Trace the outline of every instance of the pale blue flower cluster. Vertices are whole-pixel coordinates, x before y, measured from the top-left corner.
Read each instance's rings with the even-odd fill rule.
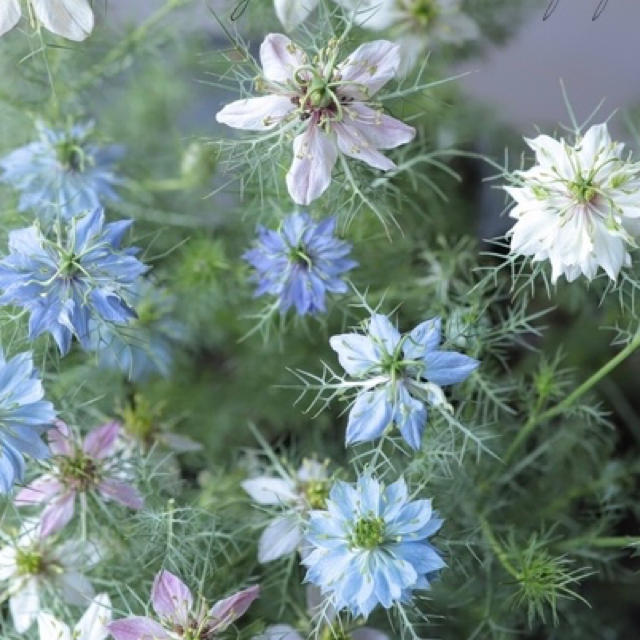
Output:
[[[306,213],[295,213],[285,219],[280,229],[276,231],[259,227],[256,247],[244,253],[244,257],[256,271],[254,279],[257,283],[255,296],[269,294],[277,297],[282,313],[294,306],[298,315],[315,314],[326,311],[325,293],[345,293],[348,287],[341,276],[358,264],[349,258],[351,245],[335,236],[336,220],[332,217],[316,222]]]
[[[63,355],[69,351],[74,335],[86,349],[90,347],[90,324],[92,320],[123,324],[136,316],[127,299],[131,288],[148,268],[135,257],[137,248],[120,249],[121,241],[133,222],[125,220],[105,224],[104,212],[98,209],[83,216],[71,218],[62,234],[54,240],[44,235],[38,225],[12,231],[9,235],[9,255],[0,261],[0,287],[3,291],[0,303],[16,305],[30,311],[29,336],[31,340],[48,331],[52,335]]]
[[[49,450],[40,437],[43,432],[52,426],[55,416],[53,405],[43,399],[44,395],[42,384],[34,367],[31,353],[21,353],[6,361],[4,355],[0,350],[0,492],[7,493],[11,488],[16,480],[21,481],[23,477],[24,467],[23,453],[38,459],[47,457]]]
[[[359,383],[359,391],[350,411],[346,435],[347,444],[373,440],[383,435],[386,429],[395,424],[406,442],[414,449],[419,449],[427,418],[427,404],[437,405],[446,404],[441,387],[464,381],[479,365],[479,361],[460,353],[438,349],[441,342],[441,323],[439,318],[430,319],[418,325],[409,333],[401,335],[385,315],[373,314],[367,324],[365,333],[350,333],[333,336],[330,340],[331,347],[336,351],[340,363],[346,372]]]
[[[312,511],[306,540],[311,549],[302,560],[307,569],[306,579],[319,587],[336,609],[347,609],[355,616],[367,617],[378,604],[386,608],[409,600],[414,590],[428,588],[432,579],[445,564],[437,550],[428,542],[428,538],[439,530],[443,521],[433,512],[430,500],[409,500],[407,486],[403,478],[386,487],[370,475],[365,474],[360,477],[355,485],[339,481],[333,487],[328,498],[326,511]]]
[[[18,207],[20,211],[32,210],[41,215],[50,217],[59,212],[64,219],[93,210],[118,197],[114,188],[121,181],[114,172],[115,163],[122,154],[122,148],[117,145],[100,146],[90,141],[90,136],[93,130],[93,123],[77,124],[65,129],[48,129],[42,122],[37,122],[38,140],[16,149],[0,160],[1,180],[21,192]]]

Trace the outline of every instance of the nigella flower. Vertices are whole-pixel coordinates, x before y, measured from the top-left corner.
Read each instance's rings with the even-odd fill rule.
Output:
[[[294,552],[302,544],[304,533],[304,519],[309,510],[324,507],[329,487],[327,469],[325,465],[312,460],[305,460],[294,476],[284,475],[280,477],[260,476],[246,480],[241,485],[257,504],[267,506],[277,506],[282,510],[266,528],[261,535],[258,545],[258,560],[262,563],[267,563]]]
[[[81,442],[74,437],[66,424],[59,421],[55,427],[49,430],[48,435],[52,459],[49,471],[18,492],[14,502],[19,506],[45,504],[40,521],[41,526],[40,535],[46,537],[62,529],[74,517],[76,496],[94,492],[108,500],[112,500],[135,510],[142,509],[143,499],[139,493],[128,481],[128,470],[116,454],[121,428],[119,423],[111,422],[95,428]]]
[[[440,350],[441,334],[441,323],[439,318],[430,319],[416,326],[410,333],[401,335],[385,315],[373,314],[367,324],[365,334],[351,333],[332,336],[329,344],[337,353],[341,365],[354,380],[348,386],[359,386],[360,390],[350,411],[346,436],[347,444],[372,440],[380,436],[394,423],[411,448],[418,449],[427,419],[427,404],[447,406],[441,387],[464,381],[480,365],[477,360],[458,352]]]
[[[40,24],[53,33],[74,41],[82,41],[92,32],[94,24],[94,15],[88,0],[26,0],[28,11]],[[19,21],[22,15],[21,0],[3,0],[0,10],[0,37],[12,29]]]
[[[46,457],[48,453],[47,448],[40,438],[41,434],[52,426],[55,418],[55,413],[52,403],[45,400],[42,384],[34,367],[31,353],[18,354],[7,361],[1,349],[0,350],[0,492],[7,493],[16,480],[22,480],[24,469],[23,453],[38,459]]]
[[[374,30],[389,30],[400,47],[401,62],[399,72],[404,75],[409,72],[424,58],[428,48],[441,44],[459,45],[466,41],[478,38],[480,34],[477,24],[461,10],[462,0],[335,0],[340,4],[353,12],[355,22],[361,26]]]
[[[347,291],[347,286],[340,276],[357,266],[357,262],[348,258],[352,245],[335,237],[335,220],[332,216],[316,223],[307,213],[295,213],[286,218],[278,231],[259,227],[256,247],[246,252],[243,257],[256,271],[254,278],[258,285],[254,295],[272,294],[278,298],[280,311],[285,312],[293,306],[299,315],[326,311],[325,298],[326,292],[343,293]]]
[[[51,592],[66,602],[78,606],[85,606],[95,596],[92,585],[82,572],[92,567],[99,559],[96,548],[90,544],[73,539],[58,545],[53,538],[42,538],[37,523],[26,519],[17,538],[5,547],[0,548],[0,582],[5,583],[3,591],[9,598],[9,608],[15,629],[19,633],[24,633],[29,629],[40,613],[40,595],[45,591]]]
[[[1,180],[17,189],[20,193],[18,209],[22,211],[34,210],[49,218],[59,212],[64,219],[96,209],[109,200],[117,200],[114,188],[120,181],[113,172],[115,162],[122,154],[121,146],[111,145],[102,147],[91,141],[90,137],[94,123],[77,124],[65,129],[49,129],[41,121],[36,124],[40,139],[16,149],[0,160]]]
[[[152,605],[160,621],[145,617],[132,617],[114,621],[108,625],[108,629],[115,640],[208,640],[218,635],[244,614],[259,594],[259,586],[253,586],[216,603],[208,609],[203,601],[196,609],[192,592],[178,577],[168,571],[164,570],[156,575],[152,589]]]
[[[612,141],[605,123],[593,126],[572,144],[543,135],[525,141],[535,151],[537,164],[528,170],[515,172],[513,176],[516,186],[504,187],[517,203],[509,215],[517,220],[510,232],[512,253],[532,257],[534,261],[550,260],[553,284],[563,274],[570,283],[582,274],[589,280],[595,277],[599,267],[614,281],[623,267],[631,264],[628,248],[640,231],[640,164],[622,156],[624,144]]]
[[[367,617],[378,603],[389,609],[393,604],[407,602],[415,589],[426,589],[436,572],[446,565],[428,539],[441,527],[442,521],[433,513],[430,500],[409,500],[406,483],[402,478],[387,487],[369,475],[362,475],[355,485],[338,481],[331,490],[325,511],[315,511],[311,513],[308,533],[306,539],[312,550],[302,560],[307,569],[306,580],[317,585],[337,610],[346,609],[354,615]]]
[[[86,349],[90,347],[90,319],[122,324],[136,316],[126,297],[131,287],[148,268],[135,257],[137,248],[120,249],[121,242],[132,221],[124,220],[106,224],[103,210],[96,210],[81,217],[74,218],[67,223],[64,236],[54,240],[45,237],[37,225],[9,232],[9,255],[0,261],[0,288],[4,290],[0,303],[16,305],[30,311],[29,336],[31,340],[48,331],[52,335],[63,355],[69,351],[74,334]]]
[[[131,381],[144,381],[155,375],[168,376],[171,372],[175,345],[183,339],[185,334],[185,327],[171,316],[175,305],[175,298],[162,289],[156,287],[146,280],[140,280],[133,288],[130,297],[135,306],[136,316],[125,329],[108,325],[92,326],[92,350],[97,351],[99,366],[103,368],[122,371]]]
[[[332,170],[339,153],[363,161],[372,167],[383,170],[391,170],[397,165],[377,150],[391,149],[408,142],[416,135],[413,128],[385,114],[372,101],[373,96],[396,75],[400,61],[398,45],[383,40],[362,44],[345,60],[338,63],[335,45],[330,45],[310,61],[306,54],[283,34],[268,34],[261,46],[260,53],[263,75],[256,86],[267,95],[236,101],[227,105],[215,115],[218,121],[234,128],[262,131],[278,128],[294,135],[292,165],[286,177],[289,194],[296,203],[306,205],[320,196],[329,187]]]
[[[106,640],[108,633],[106,626],[111,621],[111,602],[108,594],[102,593],[96,596],[72,630],[68,625],[46,612],[41,612],[38,617],[39,640]]]

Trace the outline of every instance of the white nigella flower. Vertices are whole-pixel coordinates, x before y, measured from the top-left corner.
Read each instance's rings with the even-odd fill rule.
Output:
[[[274,6],[276,14],[281,23],[288,32],[303,22],[312,12],[318,4],[318,0],[274,0]]]
[[[89,0],[25,0],[27,12],[32,22],[36,21],[52,33],[74,41],[81,41],[87,38],[93,30],[94,22],[94,16]],[[3,0],[0,4],[0,37],[11,30],[19,21],[22,15],[21,0]]]
[[[379,104],[373,101],[375,94],[396,75],[400,61],[398,45],[381,39],[360,46],[342,62],[338,62],[338,43],[333,41],[310,60],[303,50],[282,34],[268,34],[259,49],[263,75],[256,81],[256,89],[266,95],[235,101],[227,105],[216,114],[217,121],[237,129],[260,131],[276,130],[281,135],[293,135],[293,160],[286,178],[289,194],[297,204],[307,205],[323,194],[330,184],[332,171],[339,155],[357,159],[376,169],[387,171],[395,168],[396,164],[379,151],[395,148],[412,140],[416,129],[383,113]]]
[[[477,24],[461,10],[461,0],[335,0],[343,7],[353,12],[355,23],[372,30],[389,30],[395,40],[400,46],[401,59],[400,74],[404,75],[410,72],[423,57],[428,48],[442,44],[460,44],[466,41],[478,38],[480,34]]]
[[[258,561],[264,564],[293,552],[300,546],[304,535],[304,517],[309,510],[324,508],[329,489],[327,466],[312,460],[305,460],[293,477],[282,470],[280,477],[262,476],[249,479],[242,483],[243,488],[258,505],[277,506],[283,510],[265,529],[260,538],[258,548]]]
[[[572,144],[543,135],[525,141],[536,154],[536,164],[528,170],[515,172],[512,177],[516,186],[504,187],[517,203],[509,215],[517,221],[509,232],[512,254],[530,256],[535,261],[549,260],[552,268],[552,284],[563,274],[570,283],[582,274],[589,280],[594,278],[600,266],[612,280],[616,279],[622,267],[630,265],[629,248],[640,231],[640,165],[622,157],[624,144],[611,141],[606,124],[599,124],[592,127]]]
[[[18,536],[0,549],[0,581],[5,583],[4,592],[9,599],[9,607],[14,626],[18,633],[26,633],[41,612],[40,597],[43,592],[52,591],[68,603],[80,606],[85,605],[95,595],[92,586],[88,579],[81,573],[81,569],[90,568],[98,559],[95,550],[91,545],[77,541],[71,541],[56,545],[52,538],[43,539],[40,535],[39,527],[35,521],[28,520],[24,523]]]
[[[67,625],[48,613],[42,612],[38,615],[39,640],[106,640],[108,633],[106,626],[111,620],[111,603],[108,595],[103,593],[96,596],[76,625],[73,630]]]

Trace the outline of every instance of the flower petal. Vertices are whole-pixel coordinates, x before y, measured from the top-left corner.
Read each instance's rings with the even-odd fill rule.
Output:
[[[262,533],[259,541],[258,550],[258,561],[263,564],[267,563],[294,552],[298,547],[302,541],[303,535],[301,529],[300,524],[295,516],[289,517],[279,517],[269,524]]]
[[[190,589],[176,576],[167,570],[162,570],[155,577],[153,584],[151,595],[153,608],[160,618],[166,618],[176,625],[183,626],[188,626],[189,614],[193,605],[193,597]]]
[[[301,49],[286,36],[276,33],[270,33],[265,38],[260,48],[260,59],[265,79],[269,81],[284,84],[293,79],[294,72],[306,63],[306,56],[303,50]],[[299,23],[305,19],[317,3],[317,0],[276,0],[275,7],[279,18],[283,24],[289,19],[299,19]]]
[[[439,346],[441,339],[441,319],[438,317],[434,317],[423,322],[416,326],[410,333],[404,344],[404,354],[407,359],[412,360],[422,360],[427,352],[435,350]]]
[[[466,379],[481,363],[475,359],[460,353],[447,351],[430,351],[425,358],[425,366],[424,377],[436,385],[449,385],[461,382]]]
[[[346,434],[346,444],[368,441],[380,437],[391,422],[393,416],[392,405],[389,401],[387,388],[383,387],[377,390],[361,392],[350,410]]]
[[[57,494],[62,490],[62,485],[59,480],[50,475],[46,474],[35,480],[27,486],[18,491],[14,501],[17,506],[32,505],[39,504],[48,500]]]
[[[261,634],[253,639],[256,640],[304,640],[303,636],[297,632],[294,628],[288,625],[275,625],[269,627]]]
[[[347,373],[353,376],[361,376],[370,372],[374,367],[378,365],[380,358],[380,353],[373,342],[368,335],[364,335],[353,333],[348,334],[341,334],[331,337],[329,342],[332,349],[337,353],[340,364]]]
[[[338,68],[341,76],[342,84],[338,92],[342,96],[351,97],[357,100],[368,100],[383,86],[396,75],[400,64],[399,46],[392,42],[384,40],[377,40],[360,45]]]
[[[209,617],[214,621],[210,628],[210,632],[217,632],[225,630],[231,624],[245,613],[255,599],[259,597],[260,593],[260,587],[255,585],[237,593],[213,605],[209,612]]]
[[[242,488],[250,495],[253,500],[259,504],[268,505],[278,505],[287,504],[297,500],[297,496],[294,483],[290,480],[265,476],[261,476],[246,480],[241,483]]]
[[[45,538],[63,529],[70,521],[74,514],[76,491],[69,491],[47,505],[42,514],[41,519],[41,529],[40,534],[41,538]]]
[[[14,626],[16,631],[21,634],[26,632],[31,626],[36,619],[40,609],[40,603],[38,591],[38,585],[35,578],[31,578],[24,582],[20,589],[13,594],[9,600],[9,607]]]
[[[83,451],[92,458],[98,459],[102,459],[112,454],[117,440],[120,433],[121,425],[117,422],[110,422],[96,428],[89,432],[85,438],[83,445]]]
[[[60,621],[50,614],[45,612],[40,612],[37,618],[39,634],[39,640],[72,640],[71,635],[71,630],[67,625]],[[83,638],[79,640],[85,640]]]
[[[171,640],[171,637],[163,628],[160,624],[146,617],[132,617],[112,622],[106,627],[115,640]]]
[[[77,624],[74,630],[74,639],[81,640],[105,640],[109,633],[106,626],[111,620],[111,602],[109,596],[105,593],[101,593],[96,596],[83,615]]]
[[[35,14],[39,22],[47,29],[53,33],[75,41],[81,41],[87,38],[94,28],[94,15],[90,5],[87,0],[30,0]]]
[[[21,16],[21,10],[19,0],[6,0],[3,7],[0,10],[0,36],[2,36],[13,28],[18,22]]]
[[[272,129],[296,107],[287,96],[268,95],[238,100],[228,104],[216,114],[216,120],[221,123],[237,129],[262,131]]]

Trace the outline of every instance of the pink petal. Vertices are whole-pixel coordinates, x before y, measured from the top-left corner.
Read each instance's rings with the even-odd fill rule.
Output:
[[[293,144],[294,158],[290,169],[286,177],[289,193],[296,204],[307,205],[320,196],[330,185],[331,173],[337,157],[337,148],[335,142],[316,125],[310,124],[305,132],[296,137]]]
[[[338,67],[342,82],[347,83],[340,87],[339,92],[341,96],[351,97],[360,100],[366,100],[370,98],[383,86],[397,74],[401,61],[399,45],[385,40],[379,40],[362,44]]]
[[[113,453],[114,447],[120,432],[121,423],[115,422],[110,422],[93,429],[85,438],[83,446],[83,451],[92,458],[101,459],[109,456]]]
[[[162,570],[155,577],[152,589],[152,602],[155,612],[162,618],[166,618],[176,625],[185,626],[188,621],[190,611],[193,605],[193,599],[190,589],[176,576],[167,570]]]
[[[271,33],[266,36],[260,48],[260,59],[263,71],[264,77],[270,81],[284,84],[293,79],[293,75],[296,69],[306,64],[306,56],[303,50],[296,45],[287,37],[281,34]]]
[[[260,593],[260,587],[255,585],[218,602],[210,609],[209,614],[210,618],[214,621],[210,628],[211,632],[218,632],[224,630],[233,622],[243,615]]]
[[[51,452],[55,455],[70,456],[73,452],[73,441],[72,436],[68,427],[64,422],[57,420],[52,428],[47,431],[47,438]]]
[[[107,625],[107,628],[115,640],[170,640],[170,636],[157,622],[145,617],[133,617],[114,621]]]
[[[338,147],[343,154],[353,158],[358,159],[375,168],[385,171],[395,168],[395,163],[377,150],[363,133],[355,126],[343,123],[333,125],[337,135]]]
[[[131,485],[115,480],[110,479],[102,481],[99,485],[98,489],[102,495],[132,509],[137,510],[141,509],[144,505],[144,500],[138,491]]]
[[[41,518],[41,524],[40,537],[45,538],[54,533],[59,531],[65,527],[73,517],[74,512],[76,491],[69,491],[48,505],[43,512]]]
[[[45,474],[35,480],[27,486],[22,488],[17,494],[13,502],[18,506],[39,504],[48,500],[63,490],[60,482],[52,476]]]
[[[287,115],[295,108],[289,97],[276,95],[263,96],[235,101],[227,105],[216,114],[216,121],[231,127],[246,130],[264,131],[274,128]]]
[[[416,136],[416,129],[403,122],[360,103],[354,103],[345,108],[345,123],[353,126],[364,136],[368,139],[373,146],[378,149],[392,149],[409,142]]]

